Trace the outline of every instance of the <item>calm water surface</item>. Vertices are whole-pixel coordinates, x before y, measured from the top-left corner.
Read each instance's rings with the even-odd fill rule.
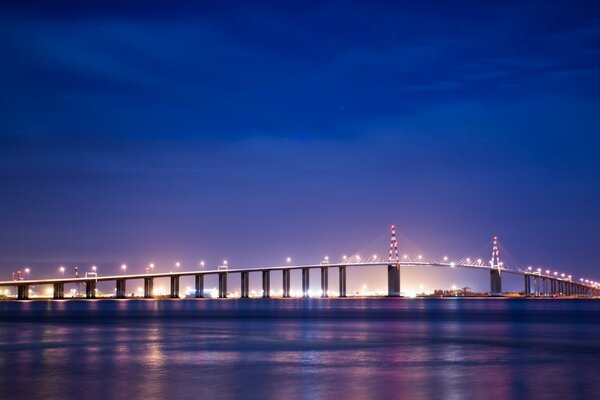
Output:
[[[275,399],[279,400],[340,398],[357,399],[516,399],[521,398],[600,399],[600,301],[586,300],[446,299],[374,299],[232,300],[129,300],[0,302],[0,399]]]

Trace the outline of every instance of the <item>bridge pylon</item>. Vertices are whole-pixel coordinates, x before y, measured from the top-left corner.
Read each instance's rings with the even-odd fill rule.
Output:
[[[391,234],[390,247],[388,261],[388,297],[401,297],[400,272],[400,262],[398,250],[398,246],[396,236],[396,230],[395,225],[391,225]]]
[[[490,296],[502,296],[502,281],[501,274],[502,264],[500,261],[499,254],[498,237],[494,235],[493,239],[492,252],[492,258],[490,264]]]

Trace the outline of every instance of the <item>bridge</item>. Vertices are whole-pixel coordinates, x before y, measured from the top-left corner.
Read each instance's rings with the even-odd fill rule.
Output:
[[[179,283],[181,277],[190,276],[195,277],[195,298],[205,298],[204,282],[205,276],[218,275],[218,298],[226,298],[228,294],[227,285],[231,276],[238,276],[241,284],[241,298],[250,298],[250,274],[260,274],[262,278],[262,298],[271,298],[271,272],[282,271],[283,297],[290,298],[291,272],[295,270],[301,270],[302,288],[302,297],[309,297],[310,287],[310,273],[316,270],[320,275],[320,289],[321,297],[329,297],[329,270],[338,269],[338,297],[347,297],[346,284],[347,268],[387,267],[387,296],[392,297],[401,297],[400,270],[409,267],[428,267],[474,269],[489,274],[491,296],[503,296],[502,279],[506,274],[523,276],[525,297],[556,296],[566,296],[589,297],[600,296],[600,282],[585,279],[573,280],[572,276],[530,267],[509,269],[500,260],[498,238],[494,237],[492,243],[492,257],[487,265],[482,259],[472,260],[468,258],[455,262],[448,262],[447,257],[439,261],[424,260],[420,255],[413,259],[407,255],[399,256],[395,227],[392,225],[389,256],[386,262],[375,257],[363,258],[357,255],[345,257],[339,262],[331,262],[327,259],[317,264],[272,266],[259,268],[232,268],[211,270],[182,271],[163,273],[155,273],[67,278],[0,281],[0,287],[16,287],[18,300],[28,300],[30,285],[53,285],[53,299],[64,299],[65,295],[64,288],[66,284],[73,284],[85,285],[85,298],[95,299],[98,282],[114,281],[116,286],[115,298],[127,298],[126,283],[130,280],[142,279],[144,283],[144,298],[154,298],[154,280],[160,278],[170,278],[170,298],[179,298]]]

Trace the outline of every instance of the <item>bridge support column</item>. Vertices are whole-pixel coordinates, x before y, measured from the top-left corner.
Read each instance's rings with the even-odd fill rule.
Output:
[[[321,267],[321,297],[325,298],[328,297],[328,268],[326,267]]]
[[[64,299],[64,283],[60,282],[58,283],[54,283],[53,286],[53,298],[56,299]]]
[[[241,272],[241,298],[249,298],[249,272]]]
[[[538,297],[540,296],[539,283],[539,278],[538,276],[534,276],[534,297]]]
[[[22,300],[27,300],[29,297],[29,285],[25,284],[21,284],[17,285],[17,299]]]
[[[95,299],[96,297],[96,289],[97,285],[95,280],[91,280],[93,281],[86,281],[86,298],[89,299]]]
[[[339,297],[347,297],[346,288],[346,266],[340,266],[339,269]]]
[[[144,298],[152,298],[153,296],[153,278],[144,278]]]
[[[266,270],[262,270],[262,288],[263,292],[262,297],[265,298],[269,298],[270,296],[270,271]]]
[[[226,272],[222,272],[220,273],[219,274],[219,298],[226,298],[227,296],[227,274]]]
[[[501,273],[500,269],[491,269],[490,272],[490,295],[493,296],[502,296],[502,286]]]
[[[306,298],[307,297],[309,297],[310,283],[310,281],[309,268],[303,268],[302,271],[302,296]]]
[[[551,279],[551,283],[550,281],[551,287],[551,293],[552,295],[556,295],[557,291],[557,286],[556,281],[555,279]]]
[[[116,280],[116,298],[117,298],[121,299],[126,297],[126,280],[124,279],[120,279]]]
[[[179,276],[171,276],[170,279],[170,298],[179,298]]]
[[[199,275],[195,275],[195,297],[198,298],[203,298],[204,296],[204,275],[198,274]]]
[[[283,274],[283,297],[285,298],[289,298],[290,296],[290,285],[291,287],[290,278],[290,272],[292,272],[288,269],[282,270]]]
[[[398,266],[392,265],[388,265],[387,269],[388,281],[388,297],[400,297],[401,293],[400,288],[400,270]]]
[[[531,293],[530,280],[530,276],[526,274],[524,276],[525,287],[524,292],[525,297],[530,297]]]

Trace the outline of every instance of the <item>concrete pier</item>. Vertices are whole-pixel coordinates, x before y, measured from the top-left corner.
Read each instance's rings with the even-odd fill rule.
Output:
[[[56,299],[64,299],[64,283],[60,282],[58,282],[53,284],[53,298]]]
[[[400,268],[395,265],[387,265],[388,285],[388,297],[400,297],[401,293],[400,286]]]
[[[152,298],[153,296],[153,278],[144,278],[144,298]]]
[[[171,276],[170,279],[170,298],[179,298],[179,283],[180,277],[178,276]]]
[[[227,296],[227,273],[225,272],[221,272],[218,274],[219,278],[219,298],[226,298]]]
[[[526,274],[524,276],[524,293],[525,297],[530,297],[531,293],[530,280],[530,276]]]
[[[249,272],[242,272],[241,275],[241,298],[249,298]]]
[[[270,296],[270,271],[266,270],[262,270],[262,288],[263,292],[262,297],[265,298],[269,298]]]
[[[203,298],[204,296],[204,275],[198,274],[199,275],[195,275],[195,297],[198,298]]]
[[[341,297],[345,297],[347,296],[346,291],[346,266],[340,266],[339,269],[339,296]]]
[[[328,268],[326,267],[321,267],[321,297],[325,298],[328,297]]]
[[[491,269],[490,272],[490,295],[493,296],[502,296],[502,286],[501,273],[500,269]]]
[[[90,281],[87,281],[86,284],[86,298],[88,299],[92,299],[96,298],[96,286],[97,288],[96,281],[94,280]]]
[[[309,297],[310,283],[310,279],[309,268],[303,268],[302,271],[302,296],[306,298],[307,297]]]
[[[290,296],[290,292],[291,282],[290,275],[291,271],[288,269],[282,271],[283,273],[283,284],[282,282],[283,290],[283,297],[285,298],[289,298]]]
[[[116,282],[116,298],[123,299],[121,298],[126,298],[127,294],[126,293],[126,280],[124,279],[117,279]]]
[[[22,300],[27,300],[29,297],[29,285],[25,284],[21,284],[17,285],[17,299]]]

